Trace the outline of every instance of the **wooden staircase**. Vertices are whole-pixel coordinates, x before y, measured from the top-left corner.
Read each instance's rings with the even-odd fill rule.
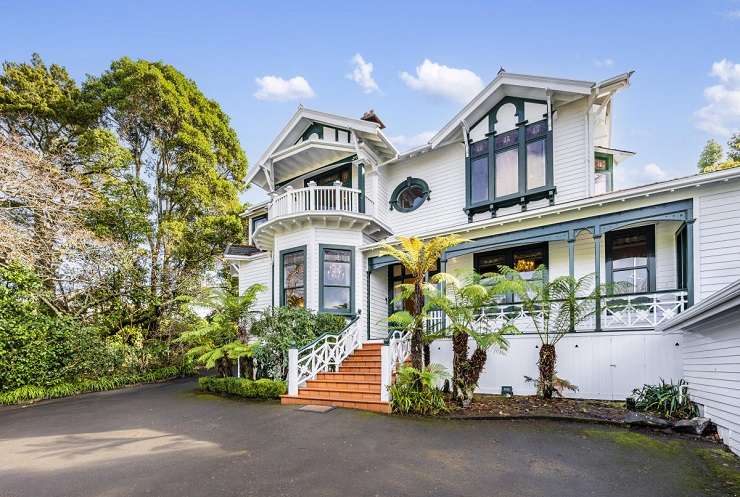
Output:
[[[316,405],[325,405],[386,413],[391,413],[390,403],[380,400],[381,384],[381,343],[366,343],[360,348],[356,350],[342,362],[337,372],[331,372],[319,373],[315,379],[306,381],[305,385],[300,388],[295,396],[285,395],[281,396],[281,404]]]

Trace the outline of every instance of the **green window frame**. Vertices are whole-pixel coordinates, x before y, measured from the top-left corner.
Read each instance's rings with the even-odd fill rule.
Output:
[[[431,191],[428,185],[424,180],[418,178],[408,177],[404,181],[397,186],[392,193],[389,201],[390,209],[405,213],[414,211],[423,205],[426,201],[430,199],[430,195]],[[402,193],[414,187],[421,190],[421,202],[417,205],[413,206],[409,208],[403,207],[399,204],[399,198]]]
[[[302,245],[304,246],[294,247],[280,251],[280,305],[282,306],[291,305],[287,296],[287,292],[293,290],[302,289],[303,293],[303,300],[302,305],[293,307],[306,307],[307,287],[307,245]],[[286,286],[285,260],[287,256],[295,255],[296,254],[302,254],[303,260],[303,276],[301,285]]]
[[[268,215],[266,214],[261,214],[263,215],[256,216],[252,218],[250,223],[251,227],[251,237],[253,238],[255,232],[259,222],[260,226],[262,224],[268,220]]]
[[[351,143],[351,134],[348,130],[332,126],[317,122],[313,122],[296,141],[295,144],[308,140],[311,135],[315,133],[319,139],[324,140],[325,138],[324,133],[326,129],[335,134],[330,141],[341,143]],[[344,138],[346,134],[346,140],[343,138],[340,142],[340,137]]]
[[[613,156],[610,154],[596,152],[594,156],[594,190],[596,187],[597,182],[595,176],[600,174],[606,176],[606,188],[604,192],[597,192],[600,193],[608,193],[613,191]],[[606,168],[600,170],[596,168],[597,160],[603,160],[606,164]]]
[[[512,97],[504,97],[486,114],[471,127],[472,130],[487,117],[489,130],[485,138],[471,143],[468,136],[469,145],[466,160],[466,205],[465,210],[470,222],[474,213],[489,211],[495,216],[497,209],[518,204],[525,208],[528,202],[546,198],[553,204],[556,191],[554,184],[553,163],[553,132],[549,129],[547,116],[530,123],[525,118],[525,103],[533,103],[546,105],[546,101]],[[498,194],[496,182],[496,155],[510,150],[516,150],[517,158],[517,191],[505,194]],[[545,158],[544,184],[528,188],[528,149],[542,141]],[[495,132],[496,116],[499,109],[505,104],[513,104],[516,110],[516,128],[500,133]],[[485,168],[483,161],[487,162],[487,198],[473,200],[473,187],[480,188],[480,184],[474,184],[472,166]]]
[[[606,245],[605,249],[606,263],[606,280],[608,284],[613,285],[615,281],[615,273],[632,273],[634,279],[638,271],[644,270],[646,273],[646,281],[647,287],[646,291],[637,291],[631,290],[625,291],[613,291],[614,294],[638,294],[656,292],[655,238],[655,224],[643,226],[616,230],[606,232]],[[645,264],[635,262],[630,265],[625,265],[621,267],[615,267],[614,250],[615,245],[620,239],[624,239],[632,236],[643,236],[645,239]],[[624,281],[621,279],[617,279],[616,281]]]
[[[346,315],[355,315],[355,248],[351,246],[338,245],[320,244],[319,247],[319,312]],[[347,252],[349,256],[349,284],[332,283],[326,282],[325,271],[326,260],[325,256],[328,251],[341,252]],[[335,289],[347,289],[349,293],[349,300],[347,309],[325,307],[325,297],[330,289],[332,291]],[[343,263],[339,261],[331,261],[335,262]]]

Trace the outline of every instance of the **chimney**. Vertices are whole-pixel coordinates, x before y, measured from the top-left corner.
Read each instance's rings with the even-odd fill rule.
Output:
[[[385,125],[375,113],[373,109],[368,110],[370,111],[365,112],[361,118],[359,119],[371,122],[373,122],[379,125],[380,129],[384,129]]]

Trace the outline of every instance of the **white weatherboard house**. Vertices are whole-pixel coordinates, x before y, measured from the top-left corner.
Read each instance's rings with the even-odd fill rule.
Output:
[[[391,381],[393,365],[408,353],[408,336],[390,335],[386,322],[396,285],[405,281],[404,269],[392,258],[379,256],[379,246],[403,236],[429,237],[457,232],[469,241],[449,249],[439,261],[439,271],[475,270],[487,273],[503,263],[524,272],[546,263],[550,276],[595,274],[597,282],[629,282],[631,293],[601,298],[596,316],[558,343],[558,373],[580,387],[577,397],[622,400],[637,386],[682,377],[683,331],[656,332],[657,327],[740,277],[740,169],[693,176],[617,191],[612,184],[613,170],[631,154],[612,144],[612,107],[615,95],[629,86],[630,72],[598,83],[502,72],[422,147],[400,154],[383,133],[383,122],[371,111],[359,120],[300,107],[248,174],[250,183],[269,192],[270,200],[247,210],[249,246],[231,246],[225,256],[238,270],[241,290],[256,282],[270,289],[260,297],[259,307],[289,305],[346,315],[349,323],[343,334],[323,337],[309,347],[291,353],[288,403],[320,403],[388,411],[387,384]],[[517,394],[534,393],[524,376],[536,376],[539,342],[526,315],[516,319],[523,334],[510,337],[511,349],[505,354],[491,354],[479,386],[480,393],[499,393],[506,384]],[[491,307],[480,319],[481,329],[494,325],[518,304],[509,296],[503,304]],[[444,340],[432,344],[431,361],[451,365],[451,344]]]

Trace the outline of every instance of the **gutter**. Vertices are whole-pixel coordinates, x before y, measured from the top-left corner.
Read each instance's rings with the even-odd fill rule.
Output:
[[[542,208],[474,222],[456,225],[446,228],[429,231],[416,236],[423,239],[454,233],[469,232],[480,229],[520,222],[552,215],[559,215],[566,212],[579,211],[585,208],[596,207],[666,193],[672,193],[679,190],[691,188],[697,188],[710,184],[740,180],[740,168],[726,170],[680,178],[619,191],[607,194],[594,196]],[[377,249],[384,243],[396,243],[398,238],[394,237],[381,242],[373,243],[360,247],[361,252]]]
[[[703,321],[724,313],[736,307],[740,306],[740,280],[731,284],[716,292],[709,297],[698,304],[681,313],[656,327],[656,331],[673,331],[698,324]]]

